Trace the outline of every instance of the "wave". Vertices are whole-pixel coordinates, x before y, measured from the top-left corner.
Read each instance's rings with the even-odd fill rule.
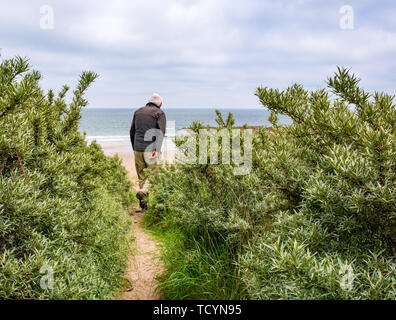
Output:
[[[127,136],[86,136],[86,140],[91,143],[94,139],[95,140],[99,142],[116,142],[129,141],[131,137]]]
[[[108,146],[112,144],[113,143],[119,145],[130,145],[130,136],[106,136],[100,135],[102,136],[86,136],[86,140],[89,144],[90,143],[95,140],[99,144],[104,146]],[[163,151],[168,151],[177,149],[173,141],[173,137],[171,136],[165,136],[165,138],[162,147]]]
[[[126,141],[130,141],[130,136],[128,135],[93,135],[91,136],[86,136],[86,140],[90,142],[94,140],[105,142],[109,142]],[[184,135],[188,134],[188,130],[184,129],[181,129],[177,131],[177,135]],[[171,139],[175,136],[171,134],[166,134],[165,137],[167,139]]]

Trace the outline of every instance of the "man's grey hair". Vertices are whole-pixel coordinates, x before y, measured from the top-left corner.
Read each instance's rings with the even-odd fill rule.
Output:
[[[149,103],[153,103],[159,107],[162,105],[162,98],[158,93],[157,95],[156,93],[152,95],[149,100]]]

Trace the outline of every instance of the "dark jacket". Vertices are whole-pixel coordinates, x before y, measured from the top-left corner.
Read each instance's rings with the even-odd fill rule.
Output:
[[[154,150],[160,151],[162,143],[166,128],[166,118],[165,114],[159,107],[152,103],[148,103],[147,105],[135,111],[132,122],[130,130],[130,136],[132,147],[135,151],[145,151],[150,152]],[[158,132],[153,131],[153,133],[147,131],[151,129],[160,129],[156,131]],[[146,137],[147,141],[144,140],[145,136],[147,132],[148,137]]]

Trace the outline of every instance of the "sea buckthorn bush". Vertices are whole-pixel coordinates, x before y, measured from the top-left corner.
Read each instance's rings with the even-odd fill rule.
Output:
[[[46,93],[40,88],[39,81],[42,75],[37,71],[31,70],[27,60],[20,57],[2,61],[0,65],[0,299],[88,299],[111,298],[115,289],[120,286],[128,251],[128,219],[125,209],[129,202],[130,183],[119,159],[106,157],[99,145],[94,142],[88,145],[78,130],[81,109],[88,103],[83,97],[88,87],[98,76],[92,72],[83,72],[69,104],[65,101],[69,88],[65,85],[57,95],[51,90]]]
[[[169,298],[274,299],[396,299],[396,271],[395,256],[396,234],[396,159],[395,136],[396,109],[393,96],[378,92],[371,94],[359,87],[359,79],[347,69],[339,68],[335,75],[327,80],[327,89],[309,91],[296,84],[282,91],[261,86],[255,93],[262,105],[270,110],[271,129],[263,128],[253,135],[253,166],[250,174],[239,176],[232,174],[233,164],[202,165],[177,163],[167,167],[151,177],[152,187],[148,222],[155,226],[163,226],[160,235],[174,240],[164,255],[167,270],[160,285]],[[291,125],[283,126],[277,123],[278,115],[287,115],[292,121]],[[218,120],[219,130],[233,126],[229,116],[228,121]],[[197,131],[203,126],[195,122],[190,129]]]

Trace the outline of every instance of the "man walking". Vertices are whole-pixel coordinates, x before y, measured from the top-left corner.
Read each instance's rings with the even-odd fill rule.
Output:
[[[138,176],[140,190],[137,194],[141,208],[145,208],[146,206],[144,199],[148,193],[148,187],[146,181],[146,176],[143,170],[147,168],[155,172],[157,169],[159,154],[161,150],[162,143],[166,128],[166,117],[164,112],[160,109],[162,106],[162,100],[161,96],[157,94],[153,94],[145,106],[135,111],[132,122],[130,132],[130,136],[132,147],[134,151],[136,172]]]

